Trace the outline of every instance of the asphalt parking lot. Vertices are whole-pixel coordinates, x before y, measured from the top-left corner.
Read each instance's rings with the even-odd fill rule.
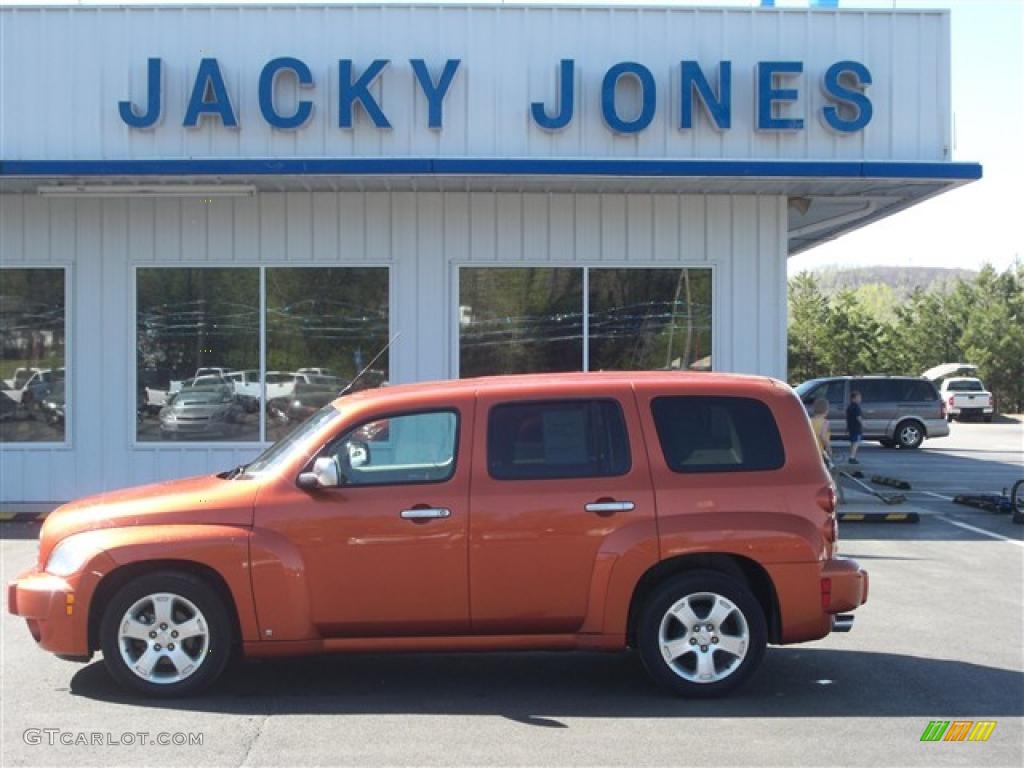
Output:
[[[906,765],[1021,766],[1024,756],[1024,528],[1004,517],[950,503],[955,493],[996,491],[1024,475],[1024,425],[1011,421],[989,424],[954,424],[952,437],[928,442],[921,451],[886,450],[870,444],[861,453],[863,472],[896,476],[913,483],[908,502],[923,512],[920,524],[850,523],[841,527],[841,550],[861,561],[871,573],[871,598],[858,612],[854,631],[810,644],[770,649],[758,675],[734,696],[710,702],[675,700],[652,688],[634,654],[359,655],[237,664],[222,684],[202,698],[157,704],[124,696],[112,683],[98,659],[85,666],[64,662],[36,649],[21,621],[4,612],[0,628],[0,718],[3,722],[0,764],[110,766],[136,764],[230,766],[341,764],[346,765]],[[34,560],[37,525],[8,523],[2,527],[0,574],[5,582]],[[921,735],[931,720],[996,721],[988,742],[920,742]],[[50,744],[43,729],[104,735],[103,745]],[[202,745],[151,745],[159,734],[202,733]]]

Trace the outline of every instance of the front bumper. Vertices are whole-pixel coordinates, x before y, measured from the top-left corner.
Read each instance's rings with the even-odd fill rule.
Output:
[[[31,634],[41,648],[61,656],[83,658],[90,656],[88,630],[90,601],[101,578],[113,566],[113,562],[98,564],[97,559],[110,559],[101,553],[82,571],[66,578],[58,577],[35,568],[21,574],[7,586],[8,612],[25,619]]]

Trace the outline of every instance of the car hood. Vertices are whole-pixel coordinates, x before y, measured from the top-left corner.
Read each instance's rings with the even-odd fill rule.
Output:
[[[60,507],[47,516],[40,538],[40,562],[45,562],[53,546],[67,536],[84,531],[107,528],[152,525],[197,524],[251,526],[258,482],[251,480],[224,480],[213,474],[140,486],[88,496]]]

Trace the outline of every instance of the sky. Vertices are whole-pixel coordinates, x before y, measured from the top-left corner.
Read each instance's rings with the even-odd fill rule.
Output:
[[[1024,258],[1024,121],[1024,0],[840,0],[840,8],[951,9],[952,18],[952,92],[954,119],[954,160],[982,163],[984,178],[789,259],[789,274],[830,265],[863,266],[883,264],[977,269],[987,262],[1001,270]],[[761,5],[759,0],[675,0],[679,6],[746,7]],[[71,0],[0,0],[0,5],[76,4]],[[778,7],[806,7],[809,0],[775,0]],[[662,4],[655,0],[613,0],[613,4]],[[556,0],[564,4],[601,4],[606,0]]]

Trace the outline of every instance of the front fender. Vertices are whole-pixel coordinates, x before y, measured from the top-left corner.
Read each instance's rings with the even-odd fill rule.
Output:
[[[129,565],[157,561],[177,561],[199,564],[219,574],[227,586],[235,603],[243,642],[250,642],[260,639],[249,571],[249,546],[250,530],[244,527],[213,525],[155,525],[105,529],[99,536],[98,544],[113,564],[110,573]]]

